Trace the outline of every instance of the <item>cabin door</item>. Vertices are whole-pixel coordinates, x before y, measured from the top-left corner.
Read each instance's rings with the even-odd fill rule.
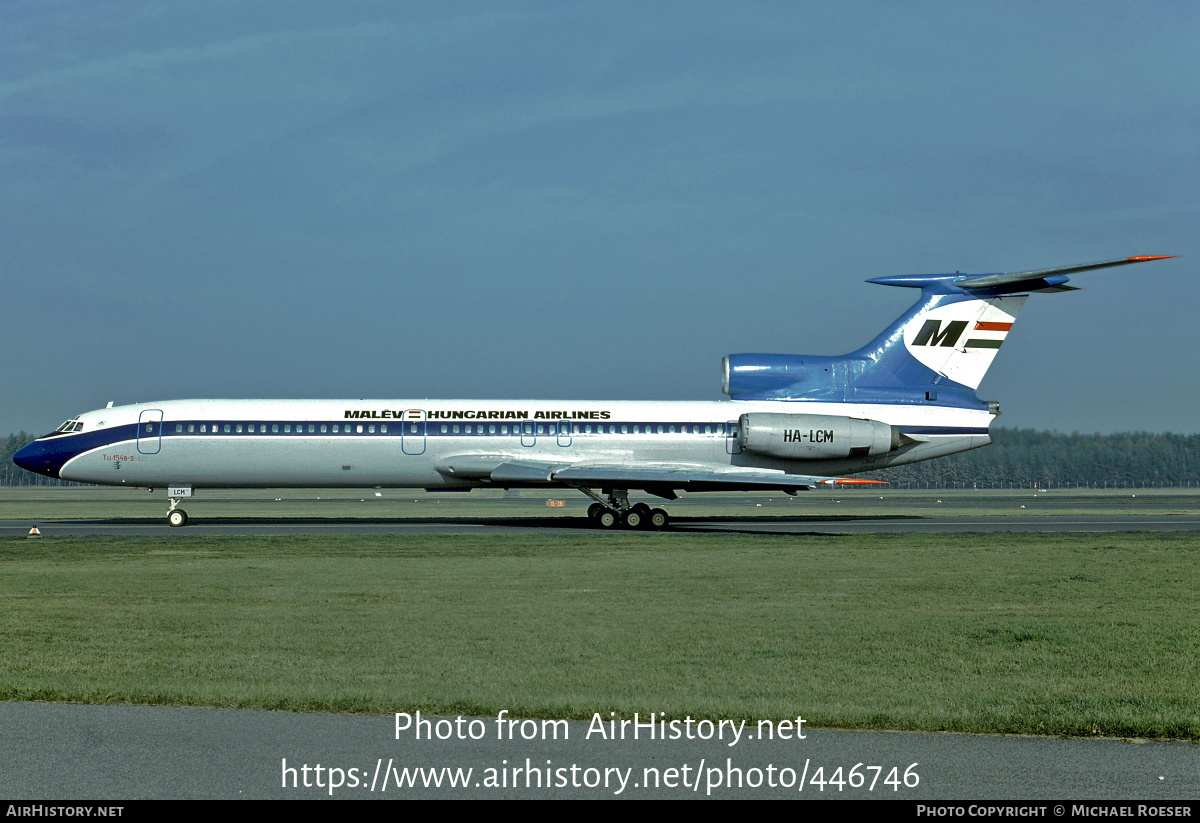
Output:
[[[143,454],[156,454],[160,451],[162,427],[163,411],[155,409],[147,409],[142,411],[139,417],[137,432],[137,450]]]
[[[426,410],[411,409],[404,412],[401,435],[403,454],[418,455],[425,453],[426,443]]]
[[[739,437],[739,421],[729,421],[725,424],[726,440],[726,449],[727,453],[732,455],[741,453],[741,449],[738,441]]]

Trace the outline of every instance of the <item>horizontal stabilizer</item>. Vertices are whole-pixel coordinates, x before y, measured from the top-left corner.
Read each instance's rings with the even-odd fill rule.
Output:
[[[873,278],[867,281],[875,284],[922,289],[935,294],[973,294],[977,296],[995,296],[1035,292],[1041,293],[1076,290],[1075,286],[1067,286],[1068,275],[1091,270],[1173,258],[1165,255],[1143,255],[1104,261],[1068,265],[1042,269],[1004,273],[965,274],[957,272],[953,274],[913,274],[895,275]]]
[[[954,280],[954,285],[967,289],[986,288],[1019,283],[1045,281],[1050,278],[1103,268],[1120,266],[1160,259],[1170,259],[1174,256],[1145,255],[1118,259],[1071,265],[1028,271],[974,276],[966,275]],[[1045,284],[1053,287],[1061,284],[1050,281]]]

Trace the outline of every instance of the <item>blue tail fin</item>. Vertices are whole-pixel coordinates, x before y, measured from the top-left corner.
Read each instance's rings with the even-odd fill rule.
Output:
[[[738,354],[725,357],[723,391],[736,400],[805,400],[839,402],[935,404],[987,409],[974,394],[1029,294],[1069,291],[1068,273],[1166,258],[1162,256],[1144,256],[1033,271],[996,274],[903,275],[877,278],[868,282],[921,289],[921,298],[869,344],[855,352],[840,357],[760,354]]]

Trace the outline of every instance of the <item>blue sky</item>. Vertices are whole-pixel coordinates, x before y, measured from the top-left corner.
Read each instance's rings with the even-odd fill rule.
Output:
[[[189,397],[267,397],[720,399],[719,358],[730,352],[846,353],[866,343],[916,296],[862,282],[868,277],[915,272],[1018,270],[1141,254],[1180,254],[1179,259],[1081,275],[1082,292],[1031,298],[978,394],[1002,402],[1004,425],[1086,431],[1200,431],[1200,359],[1196,355],[1200,230],[1200,8],[1192,3],[638,3],[6,2],[0,8],[0,253],[6,334],[0,368],[0,431],[47,431],[74,414],[106,404]]]

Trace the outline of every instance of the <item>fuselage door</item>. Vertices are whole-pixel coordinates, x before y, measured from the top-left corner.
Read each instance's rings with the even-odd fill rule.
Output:
[[[402,424],[402,450],[404,454],[413,455],[423,454],[426,447],[426,414],[424,410],[411,409],[404,412]]]
[[[160,452],[163,414],[162,410],[152,409],[146,409],[140,413],[137,431],[137,450],[143,454],[156,454]]]
[[[725,424],[726,442],[726,450],[728,454],[737,454],[741,453],[741,448],[739,442],[739,421],[729,421]]]
[[[530,447],[534,446],[536,442],[535,423],[531,420],[523,420],[521,423],[521,444],[526,447]]]
[[[559,420],[557,428],[557,442],[560,447],[570,447],[572,440],[572,421],[566,420]]]

